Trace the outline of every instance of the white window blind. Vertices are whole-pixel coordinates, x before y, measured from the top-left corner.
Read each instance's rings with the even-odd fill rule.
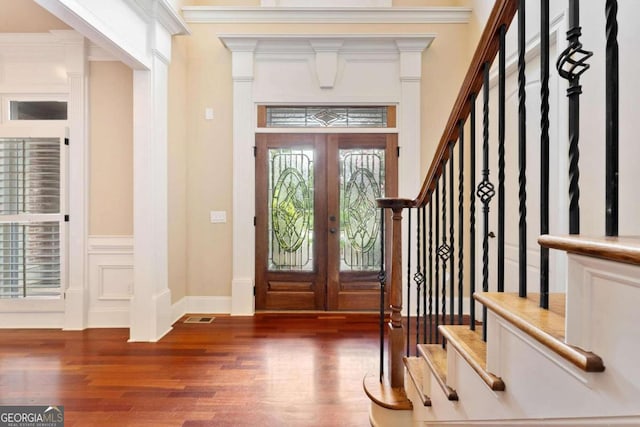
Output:
[[[0,138],[0,298],[57,298],[61,296],[62,284],[61,254],[63,253],[64,217],[62,210],[63,202],[63,162],[64,140],[60,138]]]

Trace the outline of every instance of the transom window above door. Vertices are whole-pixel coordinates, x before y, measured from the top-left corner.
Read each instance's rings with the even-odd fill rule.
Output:
[[[396,128],[396,106],[258,106],[258,128],[269,128]]]

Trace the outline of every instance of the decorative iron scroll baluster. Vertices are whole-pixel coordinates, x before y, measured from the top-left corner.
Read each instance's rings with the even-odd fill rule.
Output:
[[[469,101],[470,103],[470,210],[470,231],[469,258],[470,306],[470,329],[475,331],[475,302],[473,296],[475,289],[475,251],[476,247],[475,216],[475,198],[476,178],[476,94],[472,93]]]
[[[450,248],[447,244],[447,184],[446,163],[443,163],[441,167],[442,173],[442,243],[438,249],[438,254],[442,262],[442,298],[441,302],[442,306],[442,323],[446,325],[446,317],[447,311],[446,302],[447,288],[446,290],[447,272],[447,264],[450,254]]]
[[[437,179],[435,187],[435,246],[435,278],[434,282],[435,296],[435,332],[436,342],[439,342],[439,333],[438,329],[439,323],[439,259],[438,250],[439,228],[439,179]]]
[[[422,306],[423,310],[423,343],[427,343],[427,295],[426,272],[426,266],[427,262],[426,253],[426,206],[423,205],[421,209],[422,211],[422,268],[423,290],[422,294],[423,300]]]
[[[459,153],[458,176],[458,288],[457,292],[458,298],[458,324],[463,324],[463,275],[464,265],[463,261],[464,231],[463,229],[464,225],[464,143],[464,123],[461,119],[459,122],[459,139],[458,143]]]
[[[454,298],[455,280],[454,276],[455,272],[454,270],[455,258],[455,245],[454,230],[455,226],[454,221],[454,143],[450,141],[449,150],[449,200],[450,198],[449,211],[450,222],[449,231],[449,240],[450,256],[449,260],[450,264],[449,269],[450,276],[449,277],[449,312],[450,324],[455,324],[455,303]]]
[[[502,25],[499,29],[499,74],[498,115],[498,247],[497,262],[498,266],[497,277],[497,289],[500,293],[504,291],[504,271],[505,249],[505,238],[504,234],[505,230],[505,66],[505,58],[506,54],[505,42],[506,26]]]
[[[549,72],[550,68],[549,37],[549,0],[541,0],[541,118],[541,138],[540,195],[540,234],[544,235],[549,233],[549,122]],[[548,308],[549,271],[549,249],[545,247],[540,247],[540,306],[543,308]]]
[[[518,155],[519,175],[518,179],[519,183],[519,297],[526,297],[527,291],[527,234],[526,211],[526,91],[525,58],[526,42],[525,9],[525,0],[519,0],[518,7],[518,108],[518,115],[519,119],[518,132]]]
[[[606,236],[618,236],[618,182],[619,160],[618,139],[619,111],[619,93],[618,44],[617,37],[618,31],[617,14],[618,4],[617,0],[606,0],[606,7],[606,110],[606,230]]]
[[[410,343],[411,303],[411,286],[410,288],[411,281],[410,279],[411,275],[411,236],[412,214],[412,208],[407,209],[408,213],[407,246],[407,311],[406,334],[406,354],[408,358],[410,355]]]
[[[424,282],[424,277],[422,273],[421,244],[421,229],[420,214],[421,208],[416,208],[416,221],[417,235],[416,239],[417,253],[417,261],[416,272],[413,277],[416,284],[416,345],[420,343],[420,321],[421,289]]]
[[[579,39],[581,35],[581,28],[579,22],[579,0],[569,0],[569,23],[570,27],[566,34],[569,45],[562,53],[558,59],[556,66],[560,76],[569,82],[567,93],[569,100],[569,194],[570,198],[569,211],[569,234],[580,234],[579,190],[579,123],[580,107],[579,98],[581,93],[580,76],[591,67],[586,61],[594,54],[584,49]]]
[[[384,226],[385,212],[382,207],[380,210],[380,231],[381,235],[380,242],[380,250],[381,254],[380,261],[380,269],[378,274],[378,278],[380,285],[380,313],[379,317],[380,347],[380,364],[379,371],[381,383],[383,381],[384,369],[384,322],[385,314],[384,299],[386,279],[385,264],[385,231]]]
[[[494,186],[489,180],[489,63],[484,63],[483,102],[483,167],[482,174],[483,180],[478,186],[477,194],[483,204],[483,223],[484,227],[483,244],[483,291],[488,292],[488,253],[489,223],[489,204],[495,193]],[[483,306],[483,337],[486,341],[486,323],[487,309]]]
[[[433,232],[432,234],[433,226],[433,198],[432,193],[429,197],[429,286],[428,309],[429,331],[429,337],[428,342],[431,343],[433,342]],[[437,278],[436,281],[437,284]]]

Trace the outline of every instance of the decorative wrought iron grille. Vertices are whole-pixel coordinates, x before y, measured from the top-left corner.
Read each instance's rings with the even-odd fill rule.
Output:
[[[340,247],[341,271],[347,271],[378,270],[380,265],[380,211],[377,207],[376,198],[384,197],[385,167],[385,151],[381,149],[341,149],[339,154],[340,164]]]
[[[343,107],[321,106],[286,107],[272,106],[266,106],[266,126],[278,128],[305,127],[387,127],[387,107]]]
[[[269,150],[269,185],[268,189],[269,217],[269,256],[268,264],[270,270],[285,270],[308,271],[313,270],[314,193],[314,151],[309,149],[292,149],[278,148]]]

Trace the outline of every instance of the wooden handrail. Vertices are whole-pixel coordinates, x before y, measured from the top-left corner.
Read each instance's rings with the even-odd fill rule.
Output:
[[[470,99],[471,95],[478,92],[482,85],[483,67],[485,63],[492,63],[497,54],[499,47],[497,36],[499,28],[503,25],[508,29],[517,10],[517,0],[496,0],[495,4],[489,17],[472,60],[438,146],[418,197],[414,200],[413,205],[417,207],[424,206],[428,200],[430,195],[434,191],[437,180],[442,172],[442,163],[449,158],[449,144],[458,140],[459,122],[466,119],[470,112]]]

